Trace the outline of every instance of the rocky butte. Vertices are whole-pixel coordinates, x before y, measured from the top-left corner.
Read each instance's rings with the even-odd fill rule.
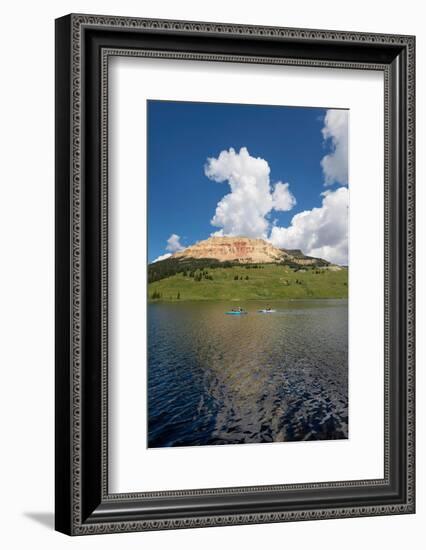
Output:
[[[212,259],[223,262],[236,262],[244,264],[280,263],[289,262],[301,265],[330,265],[327,261],[306,256],[299,250],[290,250],[280,249],[262,239],[254,239],[246,237],[231,237],[211,237],[207,239],[196,243],[179,252],[174,253],[171,258],[179,259],[183,260],[191,258],[196,259]]]

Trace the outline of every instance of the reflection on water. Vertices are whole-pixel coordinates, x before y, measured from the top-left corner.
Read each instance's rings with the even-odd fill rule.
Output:
[[[346,300],[305,300],[274,303],[277,313],[261,314],[256,311],[266,306],[264,302],[240,304],[251,313],[244,316],[228,316],[223,313],[231,306],[227,303],[158,303],[149,305],[148,318],[148,447],[272,442],[348,438],[348,370],[347,365],[348,343],[348,309]]]

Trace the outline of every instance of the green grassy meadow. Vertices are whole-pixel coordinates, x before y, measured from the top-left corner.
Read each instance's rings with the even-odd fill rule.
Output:
[[[311,298],[348,298],[348,271],[345,267],[338,271],[328,268],[306,268],[306,270],[295,270],[287,266],[276,264],[266,264],[257,268],[241,266],[207,268],[199,269],[189,275],[189,271],[184,273],[177,273],[169,277],[148,284],[148,297],[150,301],[230,300],[230,301],[302,299]]]

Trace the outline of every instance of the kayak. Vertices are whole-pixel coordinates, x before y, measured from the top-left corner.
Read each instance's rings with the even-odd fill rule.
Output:
[[[240,311],[227,311],[229,312],[225,312],[225,314],[230,315],[244,315],[248,313],[249,312],[244,311],[238,312]]]
[[[271,309],[272,310],[268,310],[262,309],[264,310],[258,310],[259,313],[275,313],[276,311],[277,310]]]

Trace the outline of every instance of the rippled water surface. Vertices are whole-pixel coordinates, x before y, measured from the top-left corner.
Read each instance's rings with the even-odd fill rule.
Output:
[[[265,302],[240,304],[250,312],[244,316],[228,316],[223,313],[231,307],[229,303],[156,303],[148,306],[148,446],[153,447],[248,443],[329,439],[343,439],[348,437],[348,370],[347,365],[348,343],[348,309],[346,300],[305,300],[274,303],[275,314],[261,314],[256,311],[265,307]]]

